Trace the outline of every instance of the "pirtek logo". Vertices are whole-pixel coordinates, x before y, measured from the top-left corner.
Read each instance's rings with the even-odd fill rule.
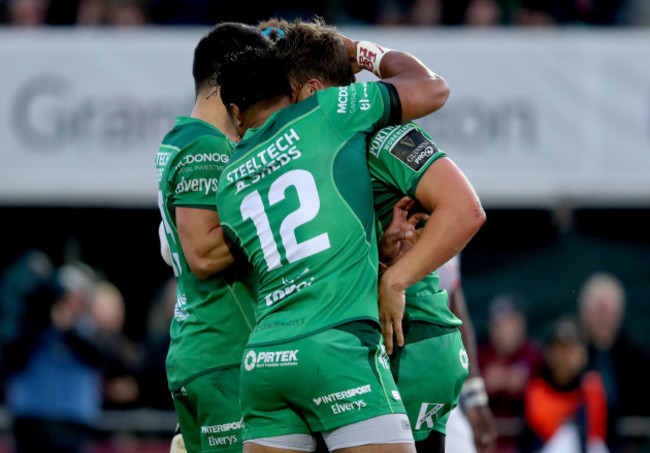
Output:
[[[247,371],[251,371],[256,367],[266,367],[289,366],[297,365],[298,360],[297,357],[299,350],[287,351],[280,351],[258,352],[257,354],[252,350],[247,353],[244,362],[245,368]]]

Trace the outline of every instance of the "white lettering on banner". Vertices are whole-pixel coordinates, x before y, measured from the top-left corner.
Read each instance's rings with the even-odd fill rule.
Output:
[[[448,110],[441,109],[435,116],[428,116],[418,121],[428,133],[438,141],[445,141],[450,148],[459,148],[474,149],[478,152],[500,146],[521,147],[522,151],[530,152],[539,146],[539,114],[537,104],[531,97],[509,97],[490,102],[481,97],[471,97],[467,96],[456,100],[448,106]]]
[[[294,366],[298,365],[297,355],[300,350],[284,351],[273,351],[265,352],[261,351],[256,353],[255,351],[251,350],[247,354],[244,360],[245,370],[251,371],[256,368],[287,366]]]
[[[186,103],[181,95],[177,100],[162,92],[158,98],[147,99],[134,93],[97,96],[96,90],[91,93],[78,92],[78,87],[82,87],[71,72],[63,75],[48,73],[33,75],[16,89],[11,102],[11,124],[13,134],[26,149],[37,151],[66,151],[76,148],[84,153],[101,148],[115,150],[124,153],[140,152],[144,156],[150,155],[150,151],[170,127],[170,121],[178,111],[184,111]]]
[[[650,108],[647,93],[647,63],[650,59],[647,30],[628,30],[624,33],[585,31],[552,32],[542,41],[524,30],[480,36],[463,35],[463,39],[448,41],[437,30],[402,30],[390,33],[390,45],[414,54],[426,64],[436,68],[436,61],[446,61],[443,75],[453,78],[454,94],[444,109],[417,121],[467,174],[486,207],[554,207],[560,201],[582,207],[612,206],[622,202],[627,206],[646,206],[650,195]],[[153,207],[155,190],[154,155],[164,135],[174,127],[174,116],[190,111],[194,95],[183,68],[197,36],[191,31],[171,35],[148,29],[125,39],[101,30],[91,33],[70,29],[27,34],[5,29],[0,44],[3,89],[0,96],[0,201],[10,204],[73,205],[125,207]],[[360,84],[348,88],[347,110],[360,109],[364,94]],[[338,88],[332,94],[332,114],[340,118]],[[381,42],[389,37],[378,29],[363,37]],[[270,163],[266,152],[249,165],[266,163],[278,169],[282,162]],[[601,90],[598,80],[609,80],[608,91]],[[360,73],[359,81],[374,79],[371,73]],[[616,148],[616,165],[611,164],[611,150]],[[293,141],[302,154],[308,151],[300,143]],[[576,87],[573,80],[591,80]],[[625,136],[625,147],[615,148]],[[276,153],[289,155],[275,147]]]

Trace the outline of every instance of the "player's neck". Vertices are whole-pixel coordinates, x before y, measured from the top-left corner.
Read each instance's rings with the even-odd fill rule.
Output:
[[[278,97],[278,101],[266,106],[254,107],[247,112],[245,126],[246,124],[246,129],[261,127],[272,114],[290,105],[291,105],[291,98],[287,96]]]
[[[218,95],[207,98],[204,96],[199,95],[194,105],[191,115],[191,117],[199,119],[213,125],[223,133],[233,140],[238,140],[238,135],[228,116],[226,109]]]

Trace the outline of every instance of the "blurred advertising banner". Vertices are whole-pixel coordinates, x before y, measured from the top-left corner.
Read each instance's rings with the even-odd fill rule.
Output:
[[[391,48],[410,51],[449,82],[452,94],[443,109],[419,121],[468,176],[487,207],[549,207],[561,204],[581,206],[649,206],[650,198],[650,31],[563,30],[463,30],[346,28],[342,31],[354,39],[369,39]],[[191,68],[193,48],[206,29],[163,29],[127,31],[78,29],[50,30],[0,30],[0,203],[10,205],[156,206],[155,153],[164,133],[173,126],[173,117],[190,113],[194,95]],[[362,75],[361,80],[373,80],[374,76]]]

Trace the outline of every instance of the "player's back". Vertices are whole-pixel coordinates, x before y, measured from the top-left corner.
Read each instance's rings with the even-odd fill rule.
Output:
[[[252,262],[260,280],[257,314],[258,324],[248,345],[287,341],[354,320],[378,321],[377,294],[377,255],[372,204],[372,189],[368,173],[365,146],[367,135],[372,129],[388,120],[388,103],[386,91],[377,85],[355,84],[350,86],[325,90],[306,100],[275,113],[258,129],[247,132],[221,176],[218,203],[222,224]],[[376,105],[374,113],[359,110],[363,102]]]
[[[212,125],[194,118],[180,117],[176,119],[176,125],[164,138],[156,159],[159,176],[159,205],[172,257],[174,272],[177,282],[177,300],[170,330],[171,342],[167,360],[167,369],[170,388],[176,388],[189,378],[210,368],[239,364],[243,348],[254,323],[254,302],[256,295],[256,285],[248,270],[240,267],[229,269],[209,279],[200,279],[192,273],[181,246],[176,221],[175,208],[183,207],[216,210],[216,193],[218,178],[232,152],[232,145],[224,134]]]

